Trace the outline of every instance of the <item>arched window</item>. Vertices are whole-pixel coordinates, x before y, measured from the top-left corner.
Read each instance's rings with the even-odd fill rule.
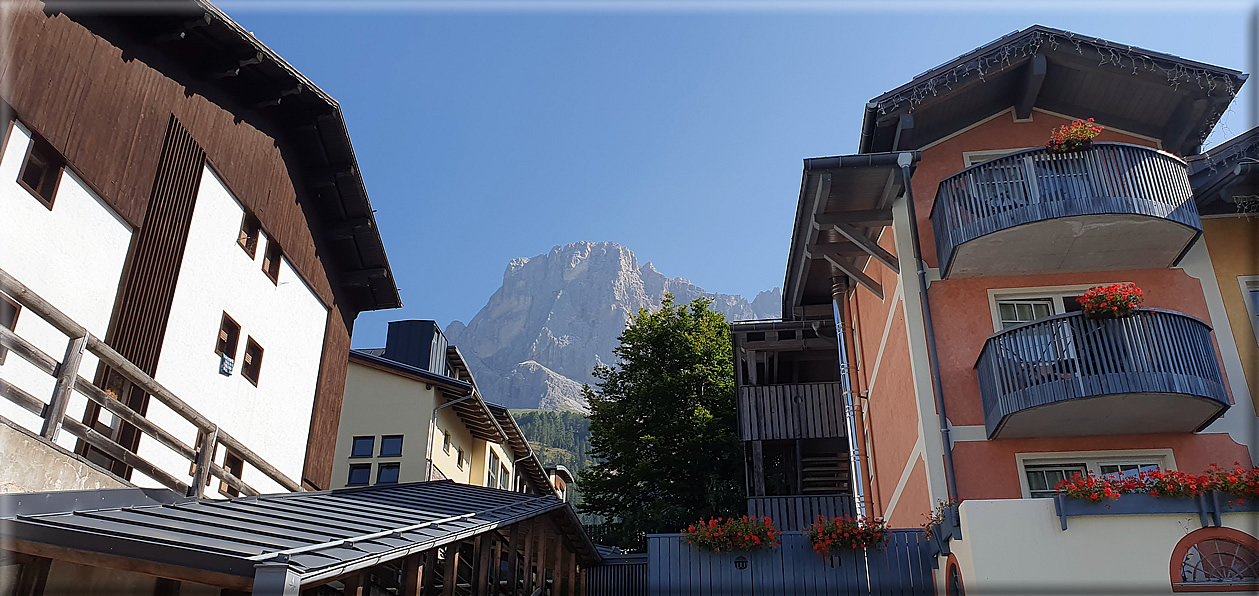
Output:
[[[947,561],[945,582],[946,590],[946,596],[965,596],[965,591],[957,561],[955,555],[950,554]]]
[[[1180,540],[1173,551],[1170,568],[1173,591],[1179,592],[1198,591],[1252,591],[1259,587],[1259,539],[1240,531],[1229,528],[1204,528],[1190,533]]]

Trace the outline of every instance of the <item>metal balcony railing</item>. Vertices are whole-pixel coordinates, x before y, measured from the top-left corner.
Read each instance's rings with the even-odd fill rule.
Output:
[[[966,243],[992,233],[1026,224],[1057,218],[1087,215],[1137,215],[1164,218],[1200,231],[1200,219],[1193,200],[1185,162],[1168,153],[1140,146],[1120,143],[1094,143],[1090,149],[1064,154],[1051,153],[1045,148],[1026,150],[972,166],[940,182],[931,215],[939,265],[943,276],[947,277],[957,248]]]
[[[0,326],[0,345],[56,379],[50,400],[43,401],[0,377],[0,395],[42,419],[41,437],[52,443],[60,430],[66,431],[94,448],[172,490],[191,496],[201,496],[211,474],[242,495],[254,495],[259,493],[231,472],[212,462],[218,444],[241,457],[242,461],[289,491],[303,491],[300,485],[161,385],[154,379],[6,272],[0,269],[0,289],[23,307],[23,313],[35,314],[69,338],[66,354],[60,362],[5,327]],[[201,442],[191,446],[80,375],[78,370],[84,351],[90,352],[113,371],[177,414],[197,429]],[[191,462],[191,474],[173,473],[150,462],[106,435],[66,414],[69,401],[75,391],[148,437]]]
[[[1173,411],[1149,412],[1149,400],[1117,403],[1105,420],[1076,416],[1065,417],[1073,429],[1045,428],[1037,436],[1063,436],[1100,433],[1081,432],[1091,428],[1103,434],[1126,434],[1130,432],[1153,432],[1140,427],[1167,420],[1150,416],[1180,417],[1181,431],[1198,431],[1230,406],[1208,325],[1188,315],[1165,310],[1141,309],[1131,316],[1117,319],[1091,320],[1078,313],[1058,315],[1013,327],[989,337],[975,366],[984,408],[985,423],[989,438],[996,438],[1010,417],[1043,406],[1106,396],[1130,396],[1140,394],[1161,394],[1186,397],[1184,411],[1178,412],[1160,402],[1160,408]],[[1062,416],[1044,422],[1055,424],[1064,423]],[[1133,424],[1124,424],[1125,413]]]

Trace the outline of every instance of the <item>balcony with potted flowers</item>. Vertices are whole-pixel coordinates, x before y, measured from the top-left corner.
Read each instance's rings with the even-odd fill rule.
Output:
[[[1063,271],[1093,271],[1162,268],[1176,264],[1201,232],[1200,218],[1192,197],[1185,161],[1167,152],[1131,144],[1092,141],[1103,129],[1090,120],[1078,120],[1055,131],[1045,147],[1020,151],[968,167],[940,183],[931,215],[942,278],[1039,274]]]
[[[1083,311],[1053,316],[1008,328],[987,338],[976,365],[988,439],[1031,438],[1201,431],[1231,406],[1208,325],[1191,316],[1169,310],[1142,308],[1142,291],[1131,283],[1093,288],[1079,298]]]

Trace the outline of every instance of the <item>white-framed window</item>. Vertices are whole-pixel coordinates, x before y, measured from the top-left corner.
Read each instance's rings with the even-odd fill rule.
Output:
[[[451,438],[449,430],[444,430],[442,434],[443,434],[443,450],[445,454],[449,455],[451,451]]]
[[[1153,470],[1175,470],[1175,463],[1170,449],[1149,449],[1145,450],[1133,450],[1057,453],[1036,453],[1016,454],[1023,498],[1042,498],[1051,497],[1055,494],[1054,485],[1063,480],[1068,480],[1077,474],[1085,476],[1091,473],[1096,476],[1135,476],[1143,472]]]
[[[465,466],[465,451],[461,448],[457,448],[457,465],[458,469],[463,470]]]
[[[1079,311],[1083,309],[1076,299],[1092,287],[1125,282],[1107,282],[1095,284],[1044,287],[988,289],[994,331],[998,332],[1009,327],[1055,315]]]
[[[1017,148],[1015,149],[1001,149],[989,150],[971,151],[963,152],[963,158],[965,166],[968,167],[1005,156],[1020,151],[1030,148]]]
[[[499,480],[500,459],[496,453],[492,450],[489,451],[489,462],[487,468],[487,475],[486,486],[492,488],[497,488]]]
[[[1240,286],[1257,344],[1259,344],[1259,276],[1239,276],[1238,279]]]

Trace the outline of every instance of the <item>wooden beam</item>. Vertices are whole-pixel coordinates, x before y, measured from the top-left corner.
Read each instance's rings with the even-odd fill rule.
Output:
[[[493,537],[491,533],[485,533],[476,537],[474,544],[475,562],[473,573],[473,588],[475,596],[489,596],[489,570],[491,559]]]
[[[577,596],[577,586],[576,582],[577,568],[576,554],[570,551],[568,554],[567,566],[567,592],[568,596]]]
[[[838,344],[834,338],[813,338],[778,340],[748,341],[743,344],[746,350],[768,351],[773,352],[797,350],[801,351],[815,349],[831,350],[832,354]]]
[[[523,559],[524,571],[522,590],[518,592],[514,591],[511,594],[522,594],[528,596],[533,593],[535,583],[533,573],[535,553],[535,544],[540,534],[538,520],[534,518],[528,521],[525,530]]]
[[[892,254],[867,237],[849,224],[836,222],[832,228],[890,269],[899,274],[900,270],[897,257]]]
[[[898,120],[892,147],[892,151],[898,151],[909,147],[912,142],[912,136],[914,124],[913,116],[909,114],[901,114]]]
[[[425,567],[421,584],[420,593],[424,596],[432,596],[435,592],[435,587],[438,568],[440,564],[438,556],[438,548],[431,548],[427,553],[424,562]]]
[[[24,561],[20,563],[20,568],[13,586],[13,596],[43,596],[52,559],[41,557],[26,557]]]
[[[241,590],[251,590],[254,578],[196,569],[178,565],[168,564],[110,554],[90,552],[18,539],[6,540],[4,548],[12,551],[89,567],[97,567],[173,579],[223,588]]]
[[[826,254],[854,257],[867,254],[859,247],[849,242],[841,242],[828,244],[824,243],[806,245],[805,252],[807,257],[813,259],[821,259]]]
[[[456,592],[459,561],[462,542],[447,545],[446,550],[446,556],[444,568],[442,596],[455,596]]]
[[[826,204],[829,198],[831,186],[831,175],[828,173],[824,173],[819,178],[818,184],[815,192],[812,215],[815,217],[819,214],[825,211]],[[808,233],[810,243],[817,241],[819,230],[815,229],[810,229]]]
[[[371,228],[371,222],[370,218],[364,217],[352,218],[347,220],[330,225],[325,235],[328,239],[335,240],[353,239],[356,231]]]
[[[402,590],[399,596],[420,596],[426,573],[429,551],[425,551],[408,556],[403,562],[404,570],[404,576]]]
[[[343,581],[345,587],[343,592],[345,596],[368,596],[371,591],[367,585],[369,580],[368,575],[366,570],[361,570],[353,573],[345,577]]]
[[[1033,56],[1026,68],[1026,74],[1014,105],[1016,119],[1027,119],[1031,117],[1032,111],[1040,92],[1047,74],[1047,61],[1044,55],[1038,54]]]
[[[827,254],[823,257],[833,266],[851,277],[881,300],[884,298],[882,287],[865,273],[858,267],[832,255]]]
[[[872,209],[868,210],[857,210],[818,214],[814,215],[813,223],[814,227],[825,229],[837,223],[860,224],[875,226],[884,226],[893,224],[893,218],[891,209]]]
[[[519,552],[521,543],[522,531],[528,532],[521,527],[526,522],[518,522],[511,525],[507,546],[508,558],[507,581],[509,594],[516,594],[519,586],[518,577]]]
[[[383,279],[387,277],[388,271],[385,267],[348,271],[344,273],[340,281],[341,287],[367,287],[372,279]]]
[[[52,396],[45,413],[41,431],[41,435],[50,441],[55,441],[61,428],[61,420],[67,409],[74,388],[74,384],[87,342],[86,335],[69,340],[63,359],[56,369],[56,380]]]

